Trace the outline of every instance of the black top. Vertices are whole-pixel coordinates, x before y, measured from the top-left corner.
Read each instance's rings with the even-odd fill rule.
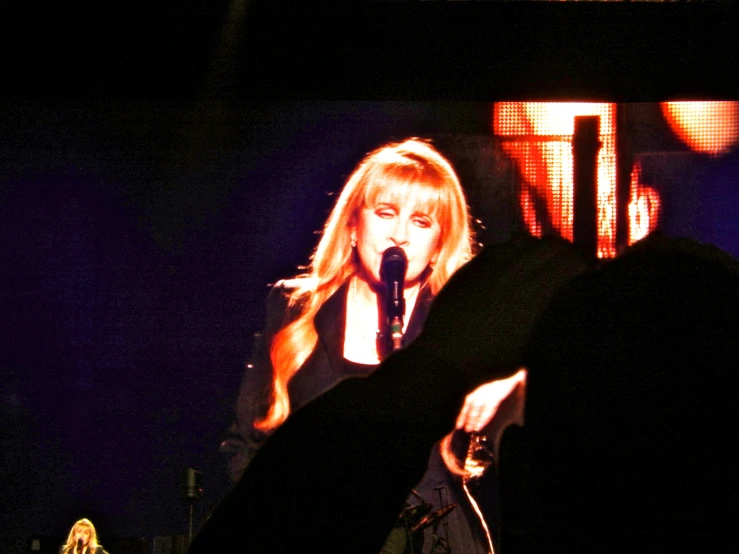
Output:
[[[346,283],[324,303],[313,320],[319,339],[314,350],[300,369],[288,383],[291,413],[295,413],[341,382],[353,377],[366,377],[374,373],[376,366],[351,362],[343,357],[344,337],[348,288]],[[247,464],[269,435],[253,428],[253,421],[266,413],[271,385],[272,368],[268,348],[275,333],[297,316],[296,310],[289,307],[288,299],[298,283],[294,280],[277,282],[268,299],[268,315],[267,328],[256,349],[252,368],[248,370],[243,382],[237,407],[239,433],[246,439],[249,451],[242,457]],[[427,470],[413,488],[437,511],[451,504],[457,505],[443,520],[443,524],[438,528],[439,534],[448,539],[453,552],[463,552],[467,554],[482,554],[487,552],[485,536],[479,520],[463,490],[461,480],[445,467],[437,443],[433,448],[426,464]],[[408,320],[404,337],[404,344],[412,342],[420,332],[433,299],[428,289],[422,289]],[[424,552],[428,552],[433,545],[430,526],[424,532]],[[428,412],[442,409],[433,402],[423,408],[420,417],[432,417]],[[386,468],[389,473],[399,470],[393,463]],[[406,500],[411,504],[417,504],[418,500],[411,496]],[[483,493],[491,495],[494,489],[489,487]],[[483,499],[482,505],[491,505],[490,499]],[[378,444],[376,448],[387,448],[389,445]],[[344,418],[344,414],[335,414],[336,419]],[[352,440],[364,440],[357,434]]]

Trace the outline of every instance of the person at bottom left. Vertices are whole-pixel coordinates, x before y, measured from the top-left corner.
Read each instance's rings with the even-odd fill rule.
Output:
[[[59,554],[108,554],[98,541],[97,533],[93,523],[88,519],[84,518],[77,521],[70,530],[65,544],[60,547]]]

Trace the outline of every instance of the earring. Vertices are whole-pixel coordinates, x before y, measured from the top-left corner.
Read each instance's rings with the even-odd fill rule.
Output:
[[[354,248],[357,246],[357,240],[356,233],[352,232],[351,237],[351,247]]]

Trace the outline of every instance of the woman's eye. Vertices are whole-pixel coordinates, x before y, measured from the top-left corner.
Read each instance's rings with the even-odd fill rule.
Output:
[[[384,219],[389,219],[395,216],[394,212],[387,210],[382,210],[377,212],[378,216]]]
[[[419,227],[423,228],[427,228],[431,226],[431,221],[426,218],[414,218],[414,223]]]

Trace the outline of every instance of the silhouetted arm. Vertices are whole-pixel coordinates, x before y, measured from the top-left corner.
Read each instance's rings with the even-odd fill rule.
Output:
[[[462,372],[422,350],[410,347],[393,355],[370,377],[347,379],[319,398],[293,414],[264,445],[250,465],[241,481],[212,515],[193,543],[191,553],[260,552],[297,552],[315,549],[329,552],[378,553],[410,490],[423,475],[431,446],[452,428],[466,391]]]

